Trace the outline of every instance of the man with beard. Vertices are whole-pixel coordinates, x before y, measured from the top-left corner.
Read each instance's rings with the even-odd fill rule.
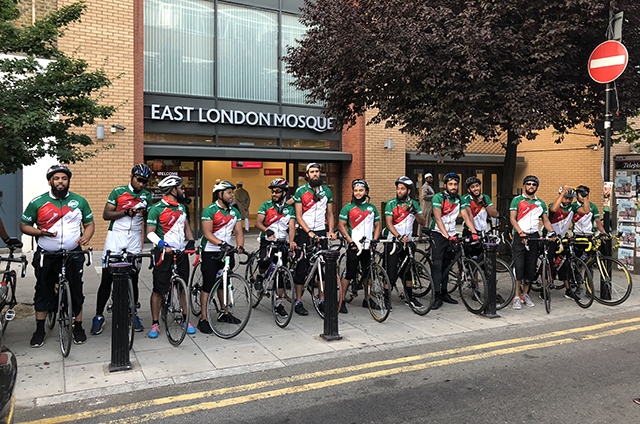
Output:
[[[89,243],[95,229],[92,212],[87,201],[82,197],[69,191],[72,173],[67,166],[58,164],[49,168],[46,174],[51,190],[33,199],[27,206],[21,218],[20,229],[23,233],[35,237],[38,245],[32,261],[36,278],[34,301],[36,320],[36,329],[30,343],[33,348],[42,347],[45,339],[45,321],[48,311],[53,310],[57,301],[54,290],[62,264],[62,258],[58,256],[44,256],[41,267],[40,263],[43,252],[56,252],[61,250],[79,251]],[[82,276],[84,256],[75,254],[66,263],[67,268],[66,275],[70,284],[74,320],[73,327],[73,339],[75,344],[83,344],[86,340],[86,335],[82,325],[82,309],[84,300]]]
[[[114,254],[118,254],[125,250],[129,253],[136,254],[141,252],[144,238],[144,222],[147,212],[152,202],[152,194],[145,188],[151,176],[151,171],[146,164],[137,164],[131,169],[130,184],[114,188],[110,194],[103,210],[103,220],[110,221],[103,250],[101,282],[97,293],[96,314],[93,319],[90,334],[95,335],[101,334],[106,321],[103,315],[105,306],[110,296],[113,278],[108,268],[110,264],[106,263],[107,250]],[[134,264],[134,271],[131,276],[134,300],[137,306],[139,298],[138,277],[140,269],[140,260]],[[136,312],[134,319],[134,330],[141,333],[145,329]]]
[[[537,240],[526,240],[530,236],[535,235],[534,239],[539,237],[539,221],[542,220],[545,229],[549,232],[547,237],[552,238],[555,234],[548,218],[546,204],[535,196],[539,186],[539,179],[533,175],[527,175],[523,181],[524,189],[522,194],[514,198],[510,205],[510,221],[513,228],[513,237],[512,248],[516,281],[516,291],[512,307],[517,310],[521,310],[523,302],[529,307],[535,306],[529,296],[530,282],[535,278],[539,244]]]
[[[152,324],[148,334],[149,338],[154,339],[158,337],[160,332],[159,321],[159,316],[163,297],[170,287],[171,271],[174,255],[178,255],[176,260],[178,274],[186,281],[188,281],[190,268],[188,253],[195,251],[195,243],[186,212],[185,202],[187,198],[185,194],[186,188],[182,185],[183,179],[174,175],[166,177],[157,184],[163,195],[162,199],[149,209],[146,222],[147,228],[147,237],[154,245],[154,256],[157,261],[161,258],[161,263],[155,265],[153,271],[153,288],[150,299],[150,305],[152,317]],[[195,334],[195,329],[189,321],[187,316],[183,315],[182,324],[187,326],[187,334]],[[186,312],[186,297],[183,293],[181,297],[182,308]]]
[[[469,214],[469,218],[473,220],[474,225],[476,232],[484,232],[488,231],[488,217],[498,218],[499,213],[493,204],[491,198],[487,195],[482,193],[481,188],[482,181],[474,175],[466,179],[465,184],[468,192],[461,197],[461,214]],[[482,252],[482,245],[479,243],[468,247],[468,250],[464,250],[471,256],[479,256]],[[471,231],[465,224],[463,230],[463,236],[467,237],[471,236]]]
[[[429,228],[431,224],[432,206],[432,201],[435,194],[433,187],[433,176],[430,172],[425,175],[425,180],[421,189],[420,195],[420,199],[421,205],[426,222],[424,225],[425,227]]]
[[[331,190],[324,184],[321,176],[320,165],[316,163],[309,163],[306,168],[306,177],[307,183],[299,187],[294,194],[293,198],[295,207],[296,219],[299,226],[296,236],[295,241],[298,246],[309,245],[317,237],[327,237],[334,241],[336,237],[334,230],[333,199]],[[303,292],[303,284],[309,268],[309,260],[305,257],[299,260],[295,272],[294,279],[296,286],[296,295],[295,312],[300,315],[308,315],[308,311],[304,307],[301,299]],[[324,307],[324,293],[319,291],[319,307],[322,311]],[[324,249],[329,245],[324,241]]]
[[[352,183],[352,201],[343,207],[339,215],[338,227],[348,244],[346,252],[346,271],[341,281],[341,288],[342,298],[345,298],[346,292],[351,281],[356,277],[359,262],[362,270],[368,270],[371,256],[369,248],[370,241],[379,239],[381,231],[380,216],[376,207],[368,202],[369,196],[369,185],[364,179],[354,179]],[[370,304],[372,309],[379,309],[380,305],[375,305],[370,297],[370,290],[365,290],[366,296],[363,300],[363,308],[369,308]],[[342,302],[339,312],[347,314],[346,302]],[[371,279],[366,283],[371,286]]]
[[[234,195],[234,201],[235,199],[237,209],[241,212],[241,218],[244,223],[244,228],[245,232],[249,232],[249,210],[251,199],[248,190],[244,189],[242,181],[237,181],[237,188]]]
[[[416,220],[421,227],[426,225],[425,219],[422,211],[417,201],[410,197],[415,190],[415,186],[412,180],[406,176],[402,176],[396,180],[395,184],[396,188],[396,197],[387,202],[385,208],[385,217],[386,227],[383,234],[389,240],[394,238],[399,241],[405,243],[412,243],[413,224]],[[398,270],[398,264],[403,262],[406,251],[403,249],[395,249],[392,243],[386,243],[385,248],[387,256],[387,272],[391,285],[395,285],[398,276],[404,274],[404,269]],[[422,305],[412,293],[413,284],[410,280],[405,282],[407,297],[404,302],[409,302],[419,309]],[[389,301],[387,308],[391,306]]]
[[[208,304],[210,295],[216,280],[218,271],[224,267],[223,257],[225,248],[230,247],[231,236],[235,231],[236,243],[242,253],[244,242],[244,235],[242,229],[241,212],[233,206],[235,186],[230,181],[222,180],[213,187],[213,202],[203,210],[201,221],[203,235],[201,243],[203,253],[201,266],[203,281],[201,296],[202,314],[197,328],[204,334],[214,333],[208,321],[206,304]],[[221,311],[217,317],[217,321],[240,325],[241,321],[230,313]],[[230,267],[234,268],[234,260],[233,255],[230,259]],[[222,288],[218,291],[221,295]]]
[[[449,266],[453,258],[447,253],[450,243],[456,243],[458,239],[456,232],[456,220],[460,212],[461,201],[458,192],[460,177],[454,172],[448,172],[443,179],[444,191],[433,195],[433,220],[431,224],[432,236],[432,274],[435,292],[435,299],[432,309],[439,309],[444,302],[457,305],[458,301],[452,298],[447,291],[448,279],[448,274],[442,272]],[[477,242],[478,238],[472,219],[465,213],[462,218],[470,230],[473,240]]]

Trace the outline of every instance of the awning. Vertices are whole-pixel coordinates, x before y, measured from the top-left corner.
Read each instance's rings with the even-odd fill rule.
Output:
[[[494,154],[479,154],[469,153],[462,157],[457,159],[453,159],[449,157],[434,156],[434,155],[423,153],[419,153],[415,151],[407,151],[406,156],[407,162],[432,162],[451,163],[455,162],[489,164],[502,164],[504,161],[504,155]],[[524,157],[518,156],[517,155],[516,162],[524,162]]]

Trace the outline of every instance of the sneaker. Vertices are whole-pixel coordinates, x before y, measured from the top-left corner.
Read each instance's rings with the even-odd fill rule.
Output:
[[[197,327],[200,332],[204,334],[211,334],[214,332],[213,331],[208,321],[209,320],[199,320]]]
[[[530,307],[534,307],[535,305],[528,294],[524,294],[521,299],[525,304],[526,306]]]
[[[449,293],[445,293],[441,295],[441,298],[442,302],[450,304],[457,304],[459,303],[457,300],[453,299]]]
[[[44,331],[40,332],[36,331],[35,333],[34,331],[32,338],[30,342],[30,346],[33,348],[38,348],[44,345],[46,333]]]
[[[241,324],[241,320],[234,316],[230,313],[226,313],[223,311],[221,311],[218,316],[217,320],[220,322],[238,325]]]
[[[274,310],[275,310],[276,314],[284,318],[288,317],[288,315],[283,305],[284,304],[280,304],[276,306]]]
[[[410,305],[414,307],[415,308],[422,308],[423,306],[417,299],[415,296],[412,296],[409,300]]]
[[[82,327],[80,323],[79,325],[75,323],[73,325],[73,340],[74,344],[78,344],[78,345],[82,344],[86,342],[87,338],[85,331]]]
[[[512,305],[513,309],[520,310],[522,309],[521,299],[520,297],[516,297],[513,299],[513,303]]]
[[[186,334],[195,334],[196,332],[196,330],[191,323],[192,322],[188,322],[187,325],[187,329]],[[184,329],[184,322],[182,325]]]
[[[577,300],[575,301],[580,301],[580,297],[570,289],[567,289],[565,292],[565,297],[568,299]]]
[[[346,314],[348,313],[348,310],[347,310],[345,302],[343,302],[339,310],[339,313]]]
[[[102,333],[103,331],[103,326],[105,325],[106,321],[104,317],[100,316],[95,316],[92,322],[92,326],[90,332],[91,335],[98,335]]]
[[[368,309],[369,307],[369,303],[368,299],[364,298],[362,303],[362,307]]]
[[[137,315],[135,315],[134,320],[134,331],[137,332],[142,332],[144,331],[144,327],[140,319]]]
[[[308,312],[303,305],[301,301],[297,301],[299,302],[296,302],[294,309],[297,314],[303,316],[307,316],[308,314]]]
[[[324,314],[325,310],[325,302],[324,300],[320,300],[318,304],[318,308],[320,312]]]
[[[148,337],[152,339],[154,339],[158,337],[160,333],[160,329],[158,324],[153,324],[150,329],[148,333]]]

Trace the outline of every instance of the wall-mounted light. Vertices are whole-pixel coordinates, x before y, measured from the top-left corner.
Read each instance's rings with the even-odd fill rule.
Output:
[[[390,138],[386,140],[384,142],[384,149],[393,149],[393,138]]]
[[[96,139],[100,140],[104,140],[105,134],[104,125],[98,125],[96,128]]]
[[[588,149],[598,150],[598,144],[594,143],[592,144],[590,144],[585,147]]]
[[[111,133],[116,133],[118,129],[119,130],[123,131],[127,129],[124,126],[116,124],[112,124],[111,127]]]

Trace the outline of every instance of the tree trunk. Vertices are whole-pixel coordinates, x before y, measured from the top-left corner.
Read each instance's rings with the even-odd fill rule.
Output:
[[[507,136],[507,141],[503,167],[502,179],[500,184],[499,197],[499,201],[498,205],[499,211],[502,216],[508,216],[510,203],[513,197],[514,197],[513,192],[516,164],[518,141],[516,134],[512,131],[508,129]]]

